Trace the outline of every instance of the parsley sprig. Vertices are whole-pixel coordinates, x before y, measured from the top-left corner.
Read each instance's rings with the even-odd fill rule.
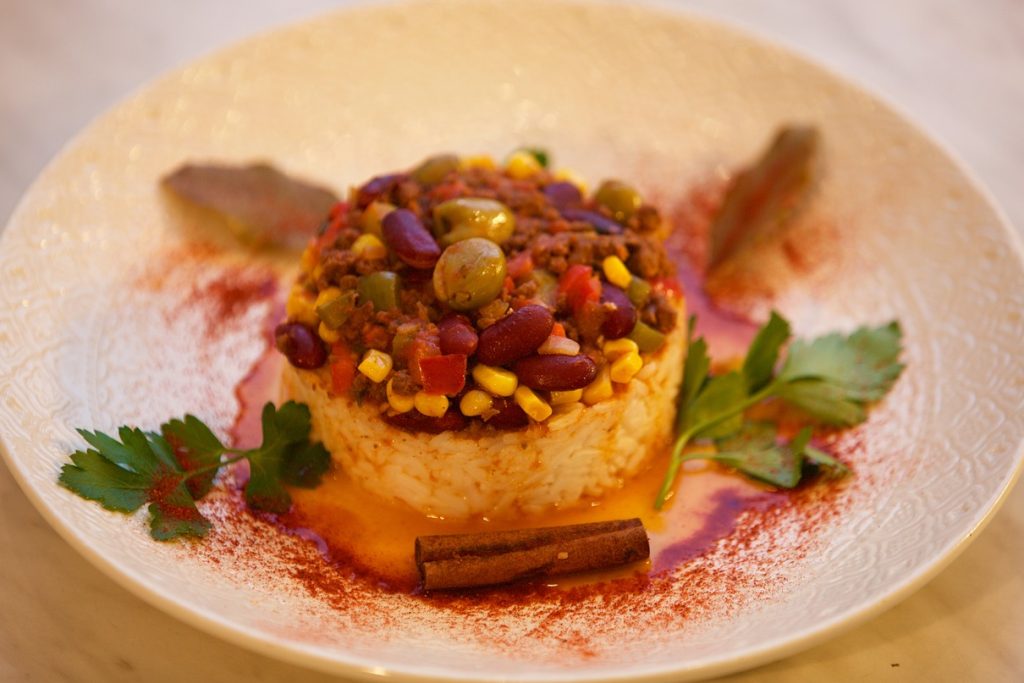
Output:
[[[164,542],[183,536],[203,537],[210,531],[211,523],[196,507],[196,502],[210,492],[216,472],[222,467],[244,459],[250,463],[250,477],[244,491],[248,505],[255,509],[278,513],[286,512],[291,507],[291,498],[285,486],[315,487],[329,467],[331,457],[321,443],[310,441],[310,413],[307,406],[289,401],[277,409],[271,402],[265,405],[262,414],[263,443],[258,448],[243,450],[226,447],[202,421],[191,415],[162,424],[159,432],[148,432],[137,428],[121,427],[116,438],[101,432],[77,430],[91,448],[74,452],[69,463],[62,467],[59,483],[82,497],[96,501],[109,510],[131,513],[148,503],[151,536]]]
[[[780,353],[791,337],[790,323],[775,312],[758,332],[740,369],[712,377],[706,340],[693,337],[694,319],[690,320],[689,346],[680,393],[675,442],[668,469],[654,506],[660,510],[670,494],[683,461],[706,458],[728,465],[754,478],[785,488],[792,488],[800,482],[804,463],[808,461],[838,476],[847,473],[846,466],[810,444],[811,426],[807,426],[786,443],[779,438],[777,425],[770,422],[753,422],[744,418],[747,410],[769,399],[780,400],[802,411],[812,423],[838,427],[851,427],[866,420],[868,404],[883,398],[905,367],[899,361],[902,333],[897,322],[873,328],[861,327],[846,337],[835,332],[810,341],[793,341],[778,372]],[[716,446],[716,453],[700,452],[684,455],[684,448],[695,439],[711,440]]]

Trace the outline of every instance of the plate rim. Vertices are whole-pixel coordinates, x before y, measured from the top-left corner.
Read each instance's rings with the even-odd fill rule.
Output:
[[[32,485],[12,454],[4,436],[0,433],[0,455],[24,495],[57,534],[97,569],[146,603],[183,622],[247,650],[296,665],[336,675],[352,676],[365,681],[387,676],[422,683],[493,683],[503,678],[432,666],[415,669],[378,665],[366,659],[337,650],[274,638],[268,634],[225,619],[219,613],[166,596],[144,577],[104,557],[72,529]],[[532,683],[622,683],[631,682],[657,683],[700,679],[746,670],[796,654],[849,630],[898,604],[948,567],[987,526],[999,511],[1024,471],[1024,439],[1020,440],[1002,483],[965,532],[951,540],[909,576],[869,602],[845,610],[800,631],[749,647],[734,656],[691,660],[679,666],[634,667],[607,674],[518,673],[515,679]],[[644,0],[634,4],[619,0],[556,0],[560,5],[654,13],[721,33],[796,60],[898,117],[947,158],[968,187],[991,209],[1019,267],[1024,271],[1024,235],[1016,229],[997,199],[969,165],[950,145],[901,105],[851,75],[842,72],[801,49],[747,26],[662,0]],[[181,62],[142,82],[98,113],[60,147],[23,191],[0,234],[0,253],[8,239],[9,228],[24,210],[29,196],[43,177],[104,119],[182,71],[282,31],[291,31],[340,15],[402,5],[429,5],[431,0],[357,0],[351,4],[265,28]],[[448,5],[472,5],[471,0],[445,0]]]

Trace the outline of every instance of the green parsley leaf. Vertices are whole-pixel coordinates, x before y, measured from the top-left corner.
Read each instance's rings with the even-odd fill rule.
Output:
[[[866,410],[862,404],[849,399],[843,388],[823,380],[808,379],[788,382],[780,385],[775,392],[777,396],[792,405],[802,410],[817,420],[825,424],[843,427],[853,426],[866,420]]]
[[[710,378],[703,389],[697,396],[687,411],[683,423],[685,429],[691,430],[695,437],[719,438],[732,435],[742,428],[742,413],[734,410],[735,406],[742,403],[747,397],[746,384],[742,375],[737,372],[730,372],[726,374]]]
[[[77,451],[71,455],[72,464],[63,465],[59,479],[60,484],[87,499],[96,501],[109,510],[131,513],[147,502],[150,480],[147,475],[138,473],[118,464],[94,449],[83,451]]]
[[[758,332],[749,349],[742,368],[742,372],[746,382],[748,392],[753,393],[768,385],[773,377],[780,349],[791,336],[790,324],[776,312],[772,311],[769,321]]]
[[[805,379],[821,379],[841,389],[848,400],[864,402],[879,400],[886,394],[900,374],[904,366],[898,360],[901,350],[901,330],[898,323],[892,322],[887,325],[874,328],[861,327],[848,337],[835,333],[823,336],[808,342],[797,341],[793,343],[778,378],[780,382],[792,382]]]
[[[550,161],[550,155],[548,151],[542,148],[533,148],[525,147],[521,149],[533,156],[541,167],[542,168],[548,168]]]
[[[276,513],[285,513],[291,507],[291,498],[284,486],[282,475],[286,472],[309,485],[316,485],[329,464],[329,456],[325,449],[309,445],[308,439],[311,427],[309,409],[305,405],[290,401],[276,409],[272,403],[266,404],[262,413],[263,445],[246,453],[250,463],[250,479],[245,488],[247,502],[254,508]]]
[[[153,539],[165,541],[185,536],[202,537],[210,531],[211,525],[194,504],[209,492],[216,472],[224,465],[243,459],[250,460],[251,477],[246,487],[247,501],[254,507],[275,512],[286,512],[292,502],[284,484],[307,487],[317,486],[330,464],[330,455],[321,443],[309,442],[310,414],[306,406],[289,401],[278,410],[269,402],[263,410],[264,443],[257,449],[242,451],[225,447],[207,426],[192,415],[165,423],[158,434],[122,426],[118,432],[119,439],[99,432],[78,431],[92,448],[71,454],[71,462],[62,467],[58,483],[83,497],[96,501],[108,509],[131,514],[149,502],[150,531]],[[224,454],[233,454],[232,458],[222,461]]]
[[[707,458],[734,468],[751,477],[782,488],[794,488],[801,479],[804,450],[811,435],[810,429],[803,429],[789,444],[777,443],[776,427],[773,423],[756,422],[746,424],[737,435],[718,441],[719,451],[714,455],[696,453],[686,459]]]
[[[784,487],[797,485],[805,458],[837,476],[849,472],[847,467],[824,452],[809,446],[810,429],[801,432],[790,444],[778,444],[774,426],[769,423],[753,426],[743,421],[746,410],[768,399],[777,398],[803,411],[812,421],[845,428],[865,421],[868,404],[885,396],[905,367],[899,362],[902,334],[897,322],[873,328],[863,327],[848,336],[834,333],[809,341],[793,341],[778,374],[774,372],[782,349],[790,337],[790,324],[776,312],[758,332],[747,352],[741,371],[709,376],[710,362],[703,339],[693,340],[693,318],[690,322],[689,352],[680,391],[676,438],[663,484],[654,503],[659,510],[668,498],[683,460],[708,458],[727,464],[756,478]],[[717,439],[720,453],[684,456],[685,445],[693,438]]]
[[[824,470],[826,474],[832,477],[840,477],[850,473],[849,467],[827,453],[816,448],[809,444],[804,449],[804,455],[806,459]]]
[[[282,464],[281,478],[286,484],[303,488],[314,488],[319,485],[324,474],[329,470],[331,459],[330,454],[321,442],[301,443],[289,450]]]
[[[120,441],[100,432],[78,431],[94,449],[72,453],[72,464],[63,465],[59,483],[85,498],[98,501],[109,510],[131,513],[150,501],[151,532],[159,541],[183,535],[204,536],[210,527],[209,522],[199,512],[185,484],[186,475],[175,460],[170,446],[161,435],[123,427],[119,431]]]
[[[685,428],[688,411],[698,393],[703,387],[707,378],[710,366],[710,359],[707,352],[707,344],[703,338],[694,339],[696,316],[690,316],[688,323],[688,349],[685,361],[683,378],[679,393],[678,408],[677,429],[681,431]]]
[[[180,483],[158,500],[151,503],[148,509],[150,514],[150,531],[153,538],[159,541],[168,541],[183,536],[204,537],[212,527],[211,523],[199,512],[191,495],[184,483]]]
[[[192,470],[218,463],[226,448],[207,426],[194,415],[186,415],[182,420],[174,419],[162,425],[161,430],[163,435],[172,448],[176,460],[183,469]],[[187,485],[190,493],[196,500],[204,497],[212,487],[213,481],[217,472],[215,468],[207,472],[194,476],[188,480]]]

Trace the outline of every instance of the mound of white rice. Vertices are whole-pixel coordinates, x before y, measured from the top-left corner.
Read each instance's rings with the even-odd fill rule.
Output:
[[[684,311],[680,311],[679,322],[661,351],[646,358],[644,368],[624,387],[618,387],[613,398],[589,407],[581,403],[559,406],[547,422],[512,432],[489,430],[477,437],[454,431],[438,434],[408,433],[384,422],[376,406],[358,405],[350,397],[329,396],[326,373],[302,370],[286,364],[282,385],[284,396],[310,405],[314,434],[323,441],[337,463],[357,484],[387,500],[404,502],[422,513],[454,518],[485,516],[492,518],[569,506],[588,496],[598,496],[618,488],[656,452],[671,443],[676,398],[686,349]]]

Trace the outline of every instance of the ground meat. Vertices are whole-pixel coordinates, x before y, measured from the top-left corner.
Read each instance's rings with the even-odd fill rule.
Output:
[[[663,291],[653,290],[647,304],[641,312],[640,320],[663,333],[668,333],[676,326],[678,313],[668,296]]]
[[[354,275],[347,275],[342,277],[338,280],[337,285],[341,290],[355,290],[358,285],[358,277]]]
[[[391,378],[392,384],[392,390],[396,393],[404,395],[414,395],[422,387],[411,376],[407,370],[400,370],[392,374]]]
[[[416,201],[422,190],[421,186],[416,182],[410,179],[399,183],[394,194],[396,205],[407,208],[420,216],[424,211]]]
[[[650,237],[636,236],[628,239],[630,253],[626,262],[630,271],[644,278],[648,279],[671,274],[673,269],[660,242]]]
[[[387,259],[372,259],[358,258],[354,265],[355,270],[358,275],[365,275],[376,272],[390,269]]]
[[[666,296],[660,294],[655,297],[656,308],[655,312],[656,318],[656,327],[660,332],[667,333],[675,327],[678,315],[676,308],[671,304]]]
[[[636,223],[638,231],[645,233],[659,233],[663,225],[660,214],[655,207],[648,205],[644,205],[637,211],[636,218]]]
[[[402,311],[423,319],[429,319],[429,310],[433,308],[439,308],[435,293],[431,282],[417,282],[407,277],[402,279],[402,285],[399,291],[399,305]]]
[[[317,281],[318,287],[322,289],[332,286],[340,286],[342,279],[354,273],[358,257],[350,250],[327,249],[322,252],[320,257],[321,275]]]
[[[630,257],[626,236],[620,235],[603,235],[592,232],[567,232],[565,233],[540,235],[536,240],[532,249],[532,257],[536,266],[558,274],[564,271],[568,265],[581,264],[599,267],[604,258],[615,255],[624,260]]]
[[[537,282],[534,280],[528,280],[518,286],[510,292],[510,296],[513,301],[518,298],[525,299],[530,299],[536,296],[539,288]],[[516,307],[513,302],[513,307]]]
[[[387,325],[379,322],[371,322],[364,325],[362,332],[362,339],[363,345],[367,348],[390,352],[391,346],[391,335],[389,334]]]
[[[599,232],[590,221],[563,217],[568,208],[609,216],[609,211],[590,198],[578,200],[558,192],[545,193],[545,187],[556,181],[547,170],[523,179],[512,178],[501,170],[477,168],[448,171],[446,177],[428,185],[414,179],[413,174],[401,173],[377,177],[350,193],[348,211],[330,219],[320,240],[317,266],[301,274],[299,281],[312,297],[330,286],[349,293],[358,290],[360,278],[385,270],[397,273],[400,284],[396,309],[376,312],[371,304],[355,305],[359,301],[347,293],[345,302],[353,301],[350,313],[336,333],[357,358],[372,348],[391,354],[394,363],[390,379],[394,391],[408,396],[422,389],[419,359],[440,354],[437,322],[450,311],[435,295],[431,269],[412,269],[391,252],[386,258],[370,260],[352,254],[351,245],[363,233],[365,208],[374,202],[386,202],[414,212],[435,237],[434,210],[442,201],[471,197],[498,200],[515,214],[515,228],[501,245],[514,280],[507,277],[499,297],[477,310],[463,312],[480,331],[510,312],[538,299],[554,306],[554,316],[569,338],[574,340],[602,366],[606,361],[599,347],[604,340],[602,329],[610,304],[591,300],[581,304],[579,296],[568,291],[574,284],[558,280],[570,266],[581,264],[593,268],[592,277],[605,281],[603,261],[613,255],[625,262],[632,275],[649,281],[674,273],[663,247],[664,225],[656,208],[644,204],[628,219],[618,221],[622,233]],[[678,323],[672,302],[665,293],[654,286],[649,302],[638,312],[640,320],[662,332],[670,332]],[[374,383],[358,372],[351,393],[359,400],[386,401],[386,382]],[[469,358],[470,371],[476,359]],[[473,386],[469,376],[465,387]]]

